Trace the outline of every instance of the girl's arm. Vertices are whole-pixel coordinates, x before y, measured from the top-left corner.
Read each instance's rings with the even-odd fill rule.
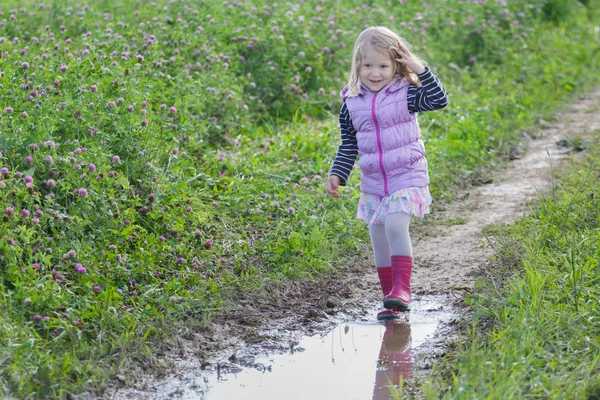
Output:
[[[427,68],[426,68],[424,72],[418,75],[421,82],[422,86],[411,85],[408,90],[408,105],[409,111],[413,113],[420,112],[432,111],[441,109],[447,106],[448,102],[448,98],[445,90],[438,78]]]
[[[331,170],[330,175],[336,176],[340,178],[340,185],[345,186],[352,170],[359,152],[356,137],[356,131],[352,124],[346,103],[344,102],[340,111],[339,119],[341,136],[342,141],[338,148],[334,162]]]

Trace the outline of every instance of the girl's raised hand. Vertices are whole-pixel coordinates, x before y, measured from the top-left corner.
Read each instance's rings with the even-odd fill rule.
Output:
[[[332,196],[336,198],[340,198],[340,194],[338,192],[338,188],[340,183],[340,179],[338,176],[332,175],[328,178],[328,179],[326,183],[326,188],[328,193]]]
[[[410,51],[400,43],[398,43],[398,47],[395,49],[397,54],[397,58],[395,60],[399,63],[406,66],[415,73],[418,74],[425,72],[425,67],[418,61],[414,57]]]

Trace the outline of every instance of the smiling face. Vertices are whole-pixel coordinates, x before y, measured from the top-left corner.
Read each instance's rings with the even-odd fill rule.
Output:
[[[359,80],[372,91],[377,92],[391,82],[394,77],[395,71],[395,62],[387,52],[381,52],[369,45],[364,48],[362,60],[359,71]]]

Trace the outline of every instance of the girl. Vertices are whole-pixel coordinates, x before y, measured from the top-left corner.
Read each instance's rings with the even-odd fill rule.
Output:
[[[409,225],[412,216],[422,217],[429,212],[429,207],[432,201],[428,188],[429,180],[424,144],[420,139],[420,130],[417,120],[417,113],[445,108],[448,102],[445,90],[437,78],[424,64],[421,60],[409,51],[404,40],[386,27],[370,27],[361,33],[355,43],[349,83],[341,92],[343,103],[339,116],[342,141],[338,149],[326,186],[328,193],[334,197],[339,197],[338,188],[346,184],[358,155],[361,174],[360,196],[357,217],[368,223],[377,271],[384,297],[384,310],[376,317],[381,320],[400,318],[411,302],[410,281],[412,270],[412,248],[409,233]]]

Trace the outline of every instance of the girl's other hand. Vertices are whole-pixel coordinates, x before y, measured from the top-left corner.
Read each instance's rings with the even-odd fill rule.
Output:
[[[340,184],[340,178],[337,176],[331,175],[328,179],[326,183],[326,187],[327,191],[332,197],[338,198],[341,196],[338,192],[338,188]]]
[[[421,74],[421,73],[425,72],[425,68],[413,55],[406,47],[399,43],[396,49],[397,56],[395,59],[397,62],[407,67],[412,71],[417,74]]]

